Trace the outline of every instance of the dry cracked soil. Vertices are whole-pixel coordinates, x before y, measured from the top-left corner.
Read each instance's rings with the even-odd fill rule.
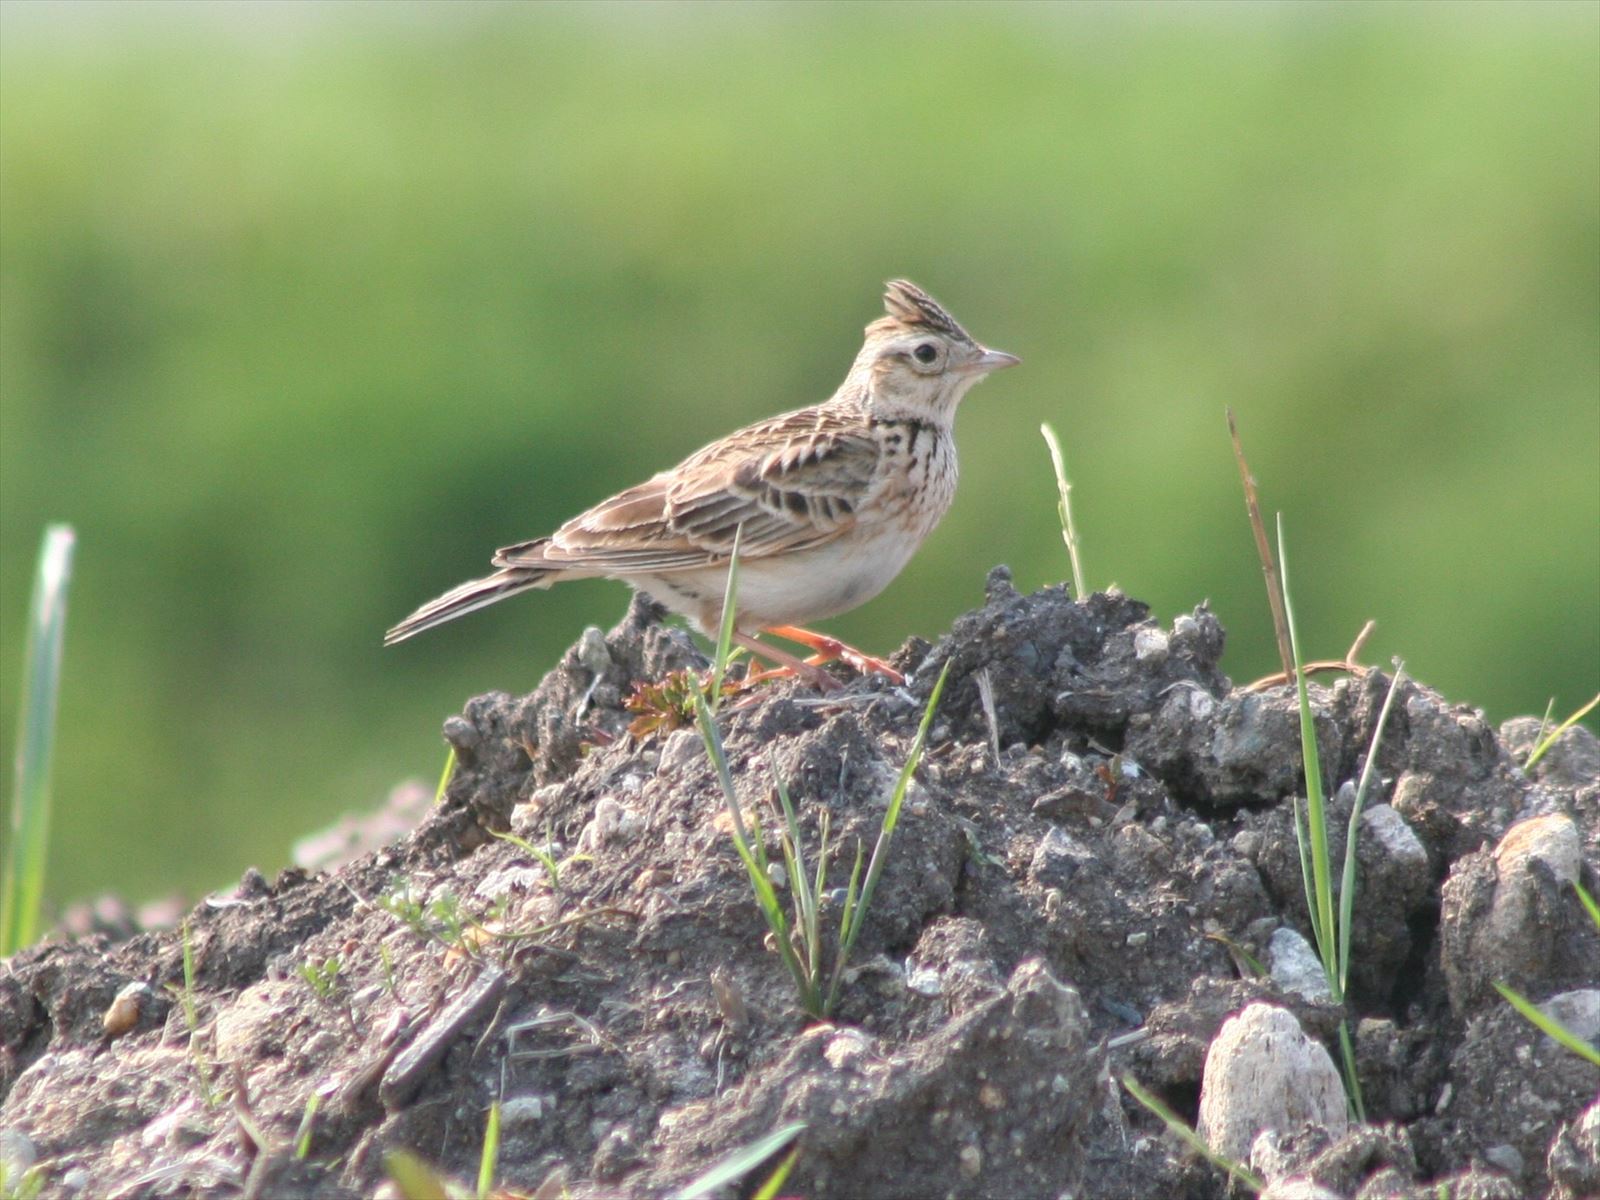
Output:
[[[1600,1035],[1600,938],[1572,884],[1600,894],[1600,742],[1579,726],[1525,771],[1537,721],[1491,725],[1409,679],[1398,684],[1357,835],[1359,865],[1347,1002],[1335,1006],[1314,963],[1292,813],[1304,789],[1293,689],[1240,690],[1218,671],[1224,629],[1204,606],[1163,629],[1139,602],[1112,592],[1076,602],[1060,587],[1020,596],[1002,567],[938,645],[910,642],[895,657],[910,683],[852,677],[827,696],[788,680],[731,697],[718,715],[738,797],[776,852],[775,780],[792,796],[811,863],[825,816],[835,853],[821,920],[834,929],[858,840],[870,848],[939,670],[949,678],[831,1021],[808,1020],[753,902],[713,765],[693,727],[630,734],[632,686],[705,663],[699,651],[642,599],[609,635],[590,630],[530,696],[481,695],[444,723],[457,763],[445,797],[397,840],[267,881],[255,872],[187,914],[192,987],[179,930],[95,929],[44,940],[0,970],[0,1158],[55,1197],[353,1197],[382,1191],[389,1152],[408,1149],[449,1178],[476,1178],[489,1105],[502,1105],[497,1184],[511,1193],[577,1197],[670,1195],[741,1147],[803,1122],[784,1195],[804,1197],[1224,1197],[1230,1184],[1117,1085],[1129,1075],[1191,1122],[1245,1130],[1238,1149],[1279,1197],[1600,1196],[1600,1070],[1537,1032],[1492,987],[1505,980],[1592,1042]],[[1329,794],[1335,863],[1391,675],[1374,669],[1311,688]],[[1366,1120],[1303,1111],[1316,1088],[1264,1064],[1224,1068],[1220,1029],[1249,1010],[1325,1069],[1347,1022]],[[771,1173],[774,1156],[712,1194],[748,1195]]]

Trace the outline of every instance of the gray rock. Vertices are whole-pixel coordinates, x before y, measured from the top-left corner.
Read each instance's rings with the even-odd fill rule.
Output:
[[[1323,966],[1309,942],[1297,932],[1287,927],[1280,927],[1271,934],[1268,946],[1271,977],[1285,990],[1297,994],[1312,1002],[1329,1002],[1333,997]]]
[[[1452,1007],[1459,1016],[1466,1016],[1483,1003],[1499,1000],[1491,985],[1499,980],[1534,998],[1558,985],[1570,957],[1568,908],[1578,905],[1570,885],[1577,879],[1580,866],[1580,838],[1574,822],[1563,813],[1554,813],[1522,820],[1508,829],[1492,853],[1480,850],[1457,861],[1443,887],[1442,958]]]

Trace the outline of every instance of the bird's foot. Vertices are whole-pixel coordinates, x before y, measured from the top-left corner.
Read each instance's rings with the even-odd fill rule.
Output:
[[[860,673],[875,673],[883,675],[896,685],[903,685],[906,677],[886,661],[865,653],[835,638],[796,626],[775,626],[765,632],[811,648],[815,653],[805,662],[814,667],[832,661],[842,661]]]

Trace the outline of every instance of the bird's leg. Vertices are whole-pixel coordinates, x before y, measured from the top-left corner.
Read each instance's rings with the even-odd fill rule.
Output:
[[[839,659],[861,673],[875,672],[884,675],[897,685],[905,683],[904,676],[887,662],[856,649],[832,637],[799,627],[786,625],[769,627],[765,632],[811,648],[817,653],[807,661],[811,666]]]
[[[746,684],[794,675],[806,680],[819,690],[825,692],[837,690],[842,686],[838,681],[821,669],[819,664],[829,660],[820,658],[809,661],[804,661],[747,635],[734,630],[733,641],[752,653],[778,664],[778,668],[746,675]]]

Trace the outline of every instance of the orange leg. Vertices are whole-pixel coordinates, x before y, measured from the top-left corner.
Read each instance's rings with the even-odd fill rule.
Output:
[[[834,638],[795,626],[773,626],[764,631],[787,640],[806,646],[817,652],[806,662],[813,666],[835,660],[842,661],[861,673],[874,672],[884,675],[897,685],[905,682],[904,676],[884,660],[866,654]]]
[[[842,685],[830,675],[820,669],[820,664],[829,660],[815,656],[810,660],[802,660],[774,647],[735,631],[732,638],[735,642],[751,652],[779,665],[775,669],[747,673],[745,680],[746,684],[795,675],[807,680],[820,691],[826,692],[839,689]]]

